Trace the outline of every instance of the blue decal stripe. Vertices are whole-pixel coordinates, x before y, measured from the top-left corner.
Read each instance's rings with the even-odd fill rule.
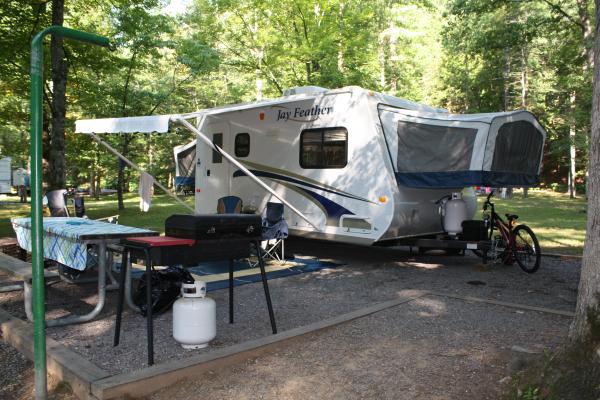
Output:
[[[353,212],[323,196],[317,193],[300,186],[294,185],[297,189],[316,200],[323,208],[327,216],[326,219],[326,225],[333,226],[339,226],[339,221],[342,215],[346,214],[349,215],[355,215]],[[293,183],[299,183],[303,185],[314,187],[320,190],[324,190],[338,195],[338,193],[318,187],[318,186],[305,183],[302,181],[276,174],[263,171],[251,170],[251,172],[257,176],[261,176]],[[234,172],[233,177],[247,176],[240,170]],[[343,196],[347,197],[353,198],[349,196]]]
[[[299,187],[299,189],[312,197],[321,204],[324,208],[326,212],[327,216],[327,225],[339,226],[339,221],[342,215],[346,214],[355,215],[351,211],[319,194],[304,188]]]
[[[341,196],[349,198],[366,202],[370,201],[351,195],[349,195],[332,190],[290,177],[270,172],[258,170],[250,170],[251,173],[257,176],[259,176],[289,182],[299,185],[310,187],[314,189],[320,190]],[[233,178],[247,175],[240,170],[236,170],[233,174]]]
[[[536,186],[539,182],[539,176],[532,174],[502,172],[486,171],[446,171],[442,172],[396,173],[397,183],[407,187],[420,188],[458,188],[472,186],[506,187],[513,186],[517,187],[526,186]]]

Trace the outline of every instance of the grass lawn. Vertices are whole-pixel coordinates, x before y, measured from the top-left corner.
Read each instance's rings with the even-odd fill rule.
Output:
[[[524,199],[521,191],[517,191],[511,199],[503,200],[496,198],[491,201],[495,204],[497,213],[503,217],[507,213],[513,213],[519,215],[519,222],[529,225],[534,231],[540,242],[542,253],[582,254],[586,228],[586,202],[584,198],[570,199],[568,194],[557,193],[549,191],[529,190],[529,197]],[[483,205],[485,197],[478,197],[479,210]],[[482,214],[476,214],[475,218],[480,219]]]
[[[167,217],[173,214],[179,213],[188,214],[188,210],[176,202],[170,197],[166,195],[157,195],[153,196],[151,210],[147,213],[141,212],[139,208],[139,197],[135,194],[126,194],[124,199],[125,205],[125,210],[118,210],[116,195],[103,196],[97,201],[89,197],[85,196],[85,206],[87,216],[91,219],[106,217],[119,214],[119,224],[139,227],[164,232],[164,222]],[[18,203],[11,203],[18,201],[18,197],[14,196],[10,197],[0,197],[0,237],[10,236],[14,236],[14,232],[10,224],[10,218],[18,216],[26,216],[30,215],[30,208],[29,204],[24,206]],[[192,208],[194,204],[194,196],[183,198]],[[73,212],[72,207],[69,207],[70,212]]]
[[[585,237],[586,217],[586,201],[582,198],[571,200],[567,195],[548,191],[530,190],[529,198],[523,199],[521,191],[516,192],[512,199],[505,200],[495,199],[497,211],[502,216],[506,213],[514,213],[519,215],[520,222],[530,225],[538,237],[543,251],[548,253],[581,254]],[[186,209],[166,195],[157,195],[153,197],[151,210],[147,213],[140,212],[138,205],[139,197],[134,194],[127,194],[125,198],[125,209],[118,211],[117,206],[116,195],[104,196],[98,201],[85,197],[86,213],[91,219],[120,214],[119,223],[126,225],[146,228],[164,232],[164,221],[169,215],[177,213],[187,213]],[[10,225],[10,217],[29,215],[29,204],[24,206],[18,203],[18,196],[0,197],[0,237],[15,235]],[[194,196],[189,196],[184,200],[193,207]],[[482,206],[485,197],[479,197],[479,210]],[[479,212],[474,218],[481,218]]]

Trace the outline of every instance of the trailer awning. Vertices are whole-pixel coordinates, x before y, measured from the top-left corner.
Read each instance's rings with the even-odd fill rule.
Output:
[[[158,116],[126,117],[122,118],[112,118],[94,119],[80,120],[76,121],[75,133],[154,133],[165,133],[169,131],[169,125],[172,115],[160,115]]]

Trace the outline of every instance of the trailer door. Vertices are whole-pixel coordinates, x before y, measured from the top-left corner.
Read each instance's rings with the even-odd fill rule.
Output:
[[[195,200],[196,204],[195,208],[197,213],[216,213],[218,199],[222,197],[230,195],[230,163],[218,152],[212,149],[201,141],[197,141],[197,154],[195,196]],[[230,140],[229,123],[220,121],[216,123],[209,122],[201,131],[207,135],[217,146],[228,152],[230,151],[229,138]]]

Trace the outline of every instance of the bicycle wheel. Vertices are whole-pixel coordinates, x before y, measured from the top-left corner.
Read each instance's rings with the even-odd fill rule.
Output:
[[[520,225],[513,229],[513,253],[515,259],[523,271],[529,273],[533,273],[537,271],[540,265],[541,257],[541,251],[537,237],[529,227],[525,225]]]

